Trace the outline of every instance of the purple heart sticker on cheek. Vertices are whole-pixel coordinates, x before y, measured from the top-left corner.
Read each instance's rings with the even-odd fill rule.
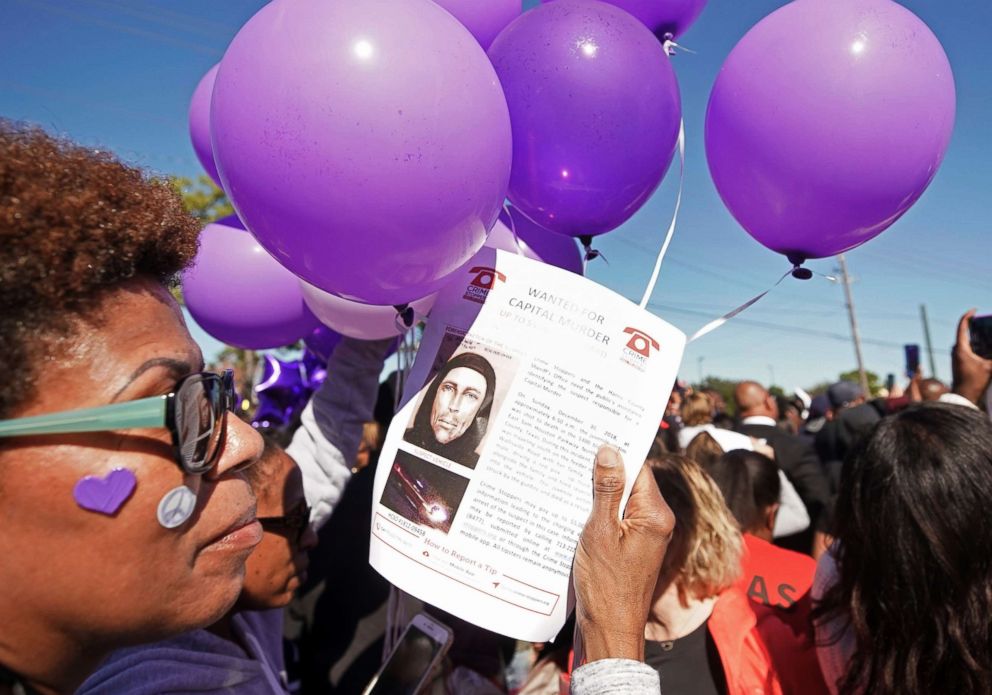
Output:
[[[78,506],[84,509],[110,516],[114,515],[133,492],[136,486],[136,479],[134,473],[128,469],[116,468],[104,477],[94,476],[87,476],[78,481],[73,490],[73,496]]]

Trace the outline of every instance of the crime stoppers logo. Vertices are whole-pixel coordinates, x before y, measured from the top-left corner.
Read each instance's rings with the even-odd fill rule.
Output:
[[[493,289],[497,283],[506,281],[506,275],[492,268],[488,267],[477,266],[469,270],[472,279],[467,287],[463,298],[472,301],[483,304],[488,296],[489,291]]]
[[[643,371],[645,369],[647,360],[651,355],[652,350],[660,350],[660,344],[648,334],[636,328],[628,326],[624,329],[624,333],[629,336],[626,345],[623,350],[621,360],[627,364]]]

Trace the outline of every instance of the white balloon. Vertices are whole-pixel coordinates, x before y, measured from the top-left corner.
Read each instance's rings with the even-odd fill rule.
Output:
[[[394,306],[370,305],[348,300],[326,292],[301,280],[300,283],[305,303],[321,322],[342,335],[358,339],[373,340],[397,336],[405,332],[405,327]],[[436,293],[412,302],[410,306],[415,312],[414,324],[424,318],[431,308],[436,298]]]

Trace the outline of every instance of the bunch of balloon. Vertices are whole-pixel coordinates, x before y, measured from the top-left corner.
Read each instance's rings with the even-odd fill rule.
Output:
[[[890,0],[795,0],[764,18],[741,39],[723,65],[710,96],[705,125],[706,154],[713,180],[728,210],[753,238],[799,265],[808,259],[840,254],[875,237],[901,217],[923,193],[935,175],[949,143],[955,116],[955,87],[947,56],[931,30],[908,9]]]
[[[671,163],[681,118],[679,89],[667,55],[651,31],[682,32],[703,6],[702,0],[671,4],[666,12],[635,17],[638,3],[558,0],[523,13],[520,0],[272,0],[240,29],[220,62],[203,77],[190,104],[190,135],[199,160],[226,192],[246,230],[286,271],[299,279],[297,290],[310,311],[337,334],[370,340],[398,335],[428,313],[436,291],[479,250],[495,226],[496,244],[579,273],[583,262],[574,242],[555,233],[583,239],[615,229],[647,201]],[[244,346],[270,345],[241,324],[223,331],[220,311],[197,310],[221,340]],[[289,343],[306,336],[314,327],[300,322]],[[246,272],[264,292],[267,280]],[[514,207],[497,221],[507,197]],[[199,305],[225,302],[201,297]]]

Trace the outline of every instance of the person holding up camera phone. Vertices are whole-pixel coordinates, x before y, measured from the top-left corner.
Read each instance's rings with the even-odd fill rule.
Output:
[[[958,324],[957,339],[952,352],[952,393],[941,396],[941,401],[974,407],[979,407],[992,382],[992,316],[976,317],[976,309],[971,309],[962,316]]]

